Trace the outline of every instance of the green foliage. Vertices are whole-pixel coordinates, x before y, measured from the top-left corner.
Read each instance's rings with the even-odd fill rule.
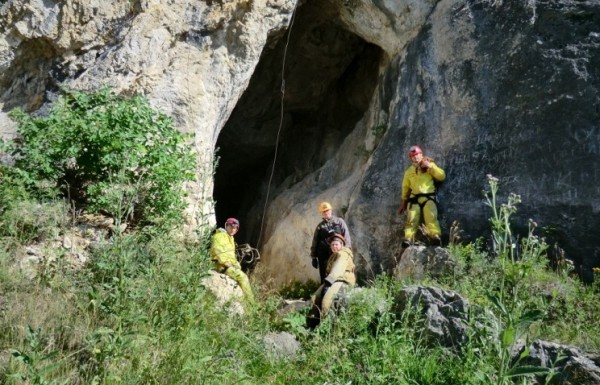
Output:
[[[487,176],[490,190],[485,192],[486,203],[492,210],[492,216],[490,219],[492,226],[492,239],[498,255],[503,262],[508,258],[513,261],[515,260],[515,250],[516,246],[510,224],[510,218],[516,211],[516,205],[521,203],[521,197],[510,192],[507,203],[499,205],[497,201],[498,185],[499,180],[488,174]]]
[[[30,200],[12,202],[0,215],[0,235],[16,238],[21,244],[27,244],[34,240],[42,240],[50,238],[57,235],[61,228],[66,225],[68,209],[62,201],[54,201],[45,203],[41,203]]]
[[[541,338],[597,350],[600,346],[597,325],[600,303],[593,287],[585,287],[566,276],[556,275],[544,267],[545,243],[534,235],[535,225],[530,222],[530,234],[521,241],[521,253],[513,258],[508,250],[501,256],[490,256],[483,250],[481,241],[465,245],[453,245],[451,251],[458,261],[454,274],[432,284],[459,292],[471,302],[469,341],[457,351],[431,345],[424,336],[421,312],[406,312],[399,316],[388,310],[404,284],[384,275],[346,300],[352,305],[329,316],[315,332],[308,331],[304,326],[306,310],[279,315],[282,298],[308,298],[318,285],[294,283],[273,296],[256,281],[257,304],[241,316],[229,314],[200,284],[211,265],[206,246],[211,227],[203,223],[197,233],[205,236],[192,244],[167,232],[137,231],[119,235],[94,247],[86,268],[61,278],[57,274],[48,276],[49,284],[20,280],[10,267],[15,232],[0,235],[0,313],[0,383],[9,385],[24,384],[234,384],[440,384],[449,385],[530,384],[535,381],[550,381],[558,369],[525,366],[528,349],[514,362],[510,352],[517,341]],[[293,357],[275,357],[265,348],[262,337],[268,332],[291,332],[301,344],[301,351]],[[506,239],[502,226],[497,226],[497,239]],[[67,280],[69,284],[55,284],[58,279]]]
[[[48,116],[32,117],[19,110],[12,111],[10,115],[18,124],[20,140],[9,143],[9,150],[15,158],[15,167],[8,169],[11,178],[20,180],[27,190],[39,196],[54,196],[58,189],[70,198],[87,204],[91,210],[108,212],[119,221],[131,219],[144,222],[173,221],[179,220],[184,206],[182,183],[193,178],[195,159],[185,142],[187,138],[173,129],[173,122],[169,117],[155,111],[143,97],[137,96],[127,99],[118,97],[106,88],[94,93],[67,91],[54,103]]]
[[[372,130],[373,135],[378,139],[380,139],[385,133],[387,129],[387,125],[383,123],[373,127]]]
[[[317,281],[309,280],[307,281],[293,281],[288,283],[278,290],[279,295],[284,298],[288,298],[309,299],[312,294],[317,290],[320,285]]]
[[[41,329],[34,330],[30,325],[27,325],[26,339],[28,347],[27,351],[12,350],[11,355],[22,364],[23,370],[8,374],[8,377],[14,378],[35,385],[68,384],[68,380],[58,381],[48,379],[51,375],[59,366],[60,362],[52,362],[53,358],[58,355],[58,351],[44,352],[48,341],[44,341],[41,333]]]
[[[66,221],[65,215],[68,210],[62,202],[54,200],[47,203],[42,203],[36,200],[28,191],[22,180],[11,169],[0,165],[0,235],[12,238],[23,244],[27,244],[34,239],[43,239],[54,234],[57,228],[62,227]]]

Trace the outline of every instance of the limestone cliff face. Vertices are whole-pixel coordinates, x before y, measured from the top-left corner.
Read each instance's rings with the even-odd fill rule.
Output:
[[[203,160],[210,164],[219,132],[247,85],[269,36],[285,30],[295,3],[290,0],[266,0],[200,1],[182,0],[96,1],[8,0],[0,7],[0,105],[3,113],[17,106],[36,112],[48,99],[48,92],[56,91],[59,85],[82,89],[95,89],[101,86],[109,86],[123,94],[140,93],[146,95],[157,108],[174,117],[181,131],[195,133],[194,147]],[[197,185],[187,187],[191,192],[190,213],[193,218],[211,214],[211,207],[196,208],[195,203],[212,194],[212,182],[199,178]],[[210,170],[209,166],[197,172],[203,174]]]
[[[599,32],[600,5],[592,2],[574,3],[565,1],[531,2],[442,1],[438,3],[419,35],[408,46],[404,56],[393,61],[387,71],[383,83],[388,89],[380,88],[390,118],[388,131],[375,152],[360,184],[360,191],[353,195],[349,207],[361,207],[350,218],[351,224],[359,224],[367,233],[393,221],[393,209],[397,204],[398,178],[406,165],[405,150],[412,142],[420,143],[447,170],[447,181],[440,190],[446,232],[452,220],[458,220],[471,238],[486,233],[490,213],[484,204],[481,191],[485,186],[488,173],[500,178],[503,202],[510,191],[521,195],[522,201],[514,225],[525,234],[529,217],[537,222],[550,240],[559,242],[570,256],[586,264],[600,264],[600,243],[596,235],[599,222],[600,192],[598,188],[600,101],[598,94],[600,83],[600,36]],[[373,261],[387,262],[394,249],[396,233],[366,247]]]
[[[565,248],[569,256],[587,266],[600,264],[600,243],[597,236],[600,191],[598,187],[600,100],[598,94],[600,83],[600,29],[600,5],[590,2],[574,3],[561,1],[539,2],[440,1],[416,13],[427,17],[414,29],[396,26],[403,20],[415,20],[419,17],[401,17],[397,12],[389,18],[358,16],[362,3],[354,9],[340,8],[340,17],[345,27],[385,50],[387,59],[382,60],[379,79],[368,108],[332,158],[298,184],[281,193],[271,206],[269,220],[273,225],[266,233],[271,235],[265,246],[265,254],[275,256],[274,271],[284,271],[286,250],[304,249],[319,218],[315,208],[320,199],[331,200],[350,225],[355,255],[365,277],[389,269],[398,257],[403,224],[396,212],[399,202],[400,182],[404,169],[409,165],[406,152],[410,144],[417,143],[447,171],[447,180],[441,188],[442,224],[446,234],[453,220],[459,221],[466,237],[474,238],[488,233],[490,210],[485,206],[482,191],[487,185],[486,173],[500,178],[502,203],[510,191],[520,195],[523,201],[513,223],[520,234],[526,233],[529,217],[539,224],[537,233]],[[306,251],[283,280],[313,273]],[[366,24],[373,30],[402,30],[396,45],[387,43],[388,33],[375,34],[364,31]],[[307,215],[312,217],[312,223],[307,223],[298,238],[298,221]],[[383,14],[385,2],[373,2]],[[412,9],[409,1],[398,9]],[[359,159],[356,149],[364,155],[364,162]],[[351,24],[356,19],[362,20],[359,26]],[[381,135],[381,124],[388,129]]]
[[[64,1],[8,0],[0,4],[0,131],[12,130],[3,113],[17,106],[38,112],[61,84],[86,90],[108,84],[124,94],[140,92],[175,119],[180,130],[195,133],[195,148],[204,160],[211,160],[218,146],[221,160],[215,180],[216,220],[235,215],[243,221],[239,241],[260,243],[265,269],[275,284],[318,277],[308,258],[313,229],[320,219],[315,207],[320,200],[329,200],[350,225],[357,265],[364,277],[389,269],[398,256],[403,224],[396,213],[408,146],[417,143],[447,171],[447,179],[440,191],[443,230],[447,233],[452,220],[460,221],[466,239],[486,235],[489,214],[481,193],[489,173],[501,179],[501,200],[510,192],[520,194],[523,201],[514,222],[518,230],[525,230],[529,217],[546,229],[550,240],[559,242],[571,257],[588,265],[599,264],[600,188],[600,5],[593,1],[411,0],[380,1],[350,0],[236,0]],[[212,192],[213,181],[201,178],[191,187],[190,210],[194,217],[211,216],[211,205],[199,208],[194,204]],[[272,169],[277,140],[277,161]]]

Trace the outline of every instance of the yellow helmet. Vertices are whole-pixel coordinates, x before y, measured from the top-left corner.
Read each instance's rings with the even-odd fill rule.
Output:
[[[328,202],[321,202],[318,207],[318,210],[321,214],[322,213],[328,210],[332,210],[332,205]]]

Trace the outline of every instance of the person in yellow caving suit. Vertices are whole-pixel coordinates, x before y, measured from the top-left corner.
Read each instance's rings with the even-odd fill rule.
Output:
[[[435,182],[442,182],[445,178],[445,172],[430,158],[425,157],[422,150],[419,146],[415,145],[409,148],[409,155],[412,165],[405,171],[402,183],[402,188],[401,203],[397,214],[401,214],[406,210],[408,210],[404,234],[403,246],[408,247],[414,242],[415,236],[420,224],[422,214],[428,237],[433,245],[437,246],[441,245],[441,230],[438,219],[438,215]]]
[[[329,238],[334,234],[339,234],[343,236],[345,240],[345,246],[351,249],[351,239],[347,224],[343,219],[333,215],[333,206],[328,202],[321,202],[317,208],[322,217],[322,221],[317,226],[314,232],[311,248],[312,267],[319,270],[320,281],[323,283],[327,274],[326,270],[331,252],[329,242]]]
[[[331,255],[329,258],[326,269],[327,275],[322,284],[312,296],[311,301],[312,306],[307,316],[307,326],[313,330],[327,314],[330,310],[337,295],[342,291],[353,287],[356,283],[354,258],[351,249],[345,246],[345,238],[340,234],[335,233],[328,240],[330,245]]]
[[[254,298],[248,277],[242,270],[240,265],[236,258],[236,245],[234,239],[234,235],[239,231],[239,221],[234,218],[228,218],[225,223],[225,228],[218,228],[212,237],[210,251],[210,256],[215,266],[216,271],[226,275],[235,280],[239,285],[244,294],[246,301],[250,303],[254,303]]]

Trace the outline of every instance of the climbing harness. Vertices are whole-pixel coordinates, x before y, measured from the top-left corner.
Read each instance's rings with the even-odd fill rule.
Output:
[[[422,211],[424,207],[429,201],[433,201],[437,208],[438,204],[436,193],[437,192],[432,192],[434,193],[416,194],[415,194],[411,196],[406,200],[409,204],[409,209],[411,204],[418,204],[420,207]],[[426,198],[424,202],[419,202],[419,199],[423,197]]]

